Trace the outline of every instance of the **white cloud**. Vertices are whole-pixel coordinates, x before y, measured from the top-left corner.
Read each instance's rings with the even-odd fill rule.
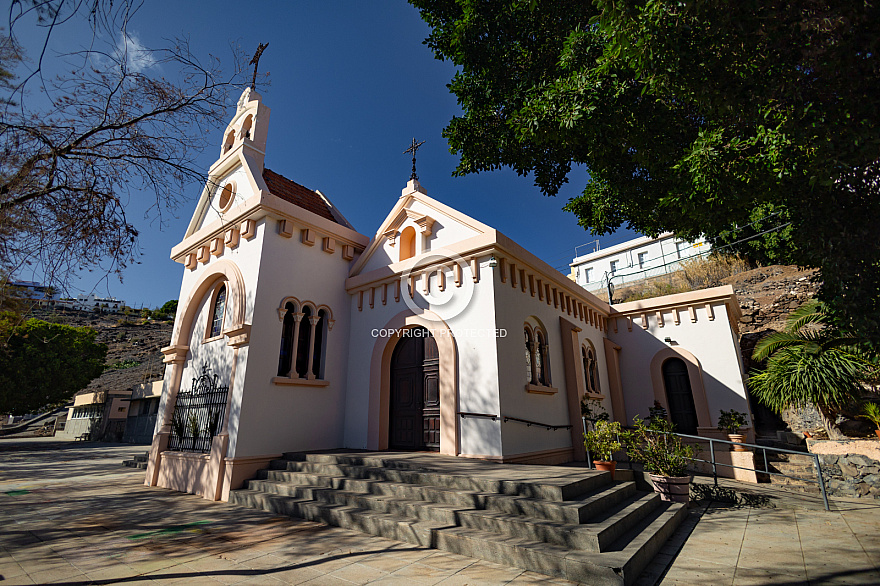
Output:
[[[119,58],[125,60],[126,65],[129,70],[138,73],[156,66],[157,62],[151,51],[141,44],[137,36],[133,33],[123,33],[117,45],[117,50]]]

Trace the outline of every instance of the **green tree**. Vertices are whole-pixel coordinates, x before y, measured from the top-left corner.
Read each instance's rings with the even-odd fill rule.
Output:
[[[816,406],[830,439],[840,439],[844,437],[836,425],[837,415],[845,408],[859,399],[863,392],[863,383],[876,375],[876,367],[855,345],[858,340],[839,331],[831,324],[824,306],[816,302],[809,302],[790,314],[784,331],[768,335],[757,343],[753,352],[753,359],[759,361],[767,360],[765,369],[750,376],[749,385],[756,397],[767,406],[779,413],[790,407],[802,408],[811,405]]]
[[[178,305],[178,300],[170,300],[165,303],[159,308],[158,312],[162,314],[167,315],[173,318],[176,313]]]
[[[31,319],[20,325],[15,325],[18,316],[7,312],[0,315],[0,330],[5,334],[0,347],[0,412],[14,414],[26,414],[62,404],[70,399],[103,372],[108,346],[95,342],[97,333],[90,328],[69,326]]]
[[[880,60],[878,56],[880,9],[871,3],[827,0],[720,2],[627,2],[623,0],[544,0],[496,2],[469,0],[411,0],[432,30],[426,42],[438,58],[450,60],[459,67],[449,86],[464,111],[443,131],[452,152],[460,154],[457,176],[508,167],[531,177],[543,193],[554,196],[572,175],[585,184],[584,191],[565,205],[592,234],[608,234],[623,225],[652,236],[669,229],[684,238],[736,236],[737,226],[760,227],[765,248],[751,253],[820,269],[824,283],[821,296],[840,325],[880,347],[880,243],[874,236],[880,217]],[[785,242],[773,242],[766,236],[778,232]]]

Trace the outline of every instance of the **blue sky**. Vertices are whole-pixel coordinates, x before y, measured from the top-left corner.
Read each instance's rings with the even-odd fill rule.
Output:
[[[582,189],[588,177],[582,169],[571,172],[569,185],[555,199],[542,196],[531,179],[506,170],[460,178],[450,177],[457,163],[440,132],[460,108],[446,86],[455,71],[451,63],[438,61],[422,42],[430,31],[415,9],[402,0],[345,1],[249,2],[214,1],[191,2],[148,0],[132,20],[128,31],[146,47],[162,45],[165,37],[188,36],[195,54],[230,58],[229,43],[238,43],[251,55],[259,42],[270,44],[260,62],[260,71],[271,73],[271,86],[258,89],[272,111],[265,166],[327,196],[359,231],[371,237],[399,196],[411,171],[411,159],[403,153],[413,137],[426,141],[418,155],[418,176],[429,195],[505,233],[554,267],[567,271],[575,246],[596,240],[560,207]],[[131,214],[141,232],[142,264],[130,266],[123,274],[124,282],[87,273],[76,283],[81,291],[114,296],[134,307],[155,307],[178,296],[183,267],[169,259],[170,248],[181,240],[201,190],[194,186],[187,200],[163,228],[153,219],[142,219],[146,204],[131,201]],[[55,40],[63,44],[89,34],[85,24],[70,26]],[[217,129],[214,144],[201,157],[205,169],[218,155],[222,129]],[[632,232],[622,231],[600,240],[603,248],[632,237]]]

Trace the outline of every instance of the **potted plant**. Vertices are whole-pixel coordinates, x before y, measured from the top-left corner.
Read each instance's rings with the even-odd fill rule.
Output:
[[[727,433],[730,441],[735,443],[732,447],[732,451],[747,451],[746,447],[741,444],[745,442],[745,436],[739,433],[740,428],[744,426],[747,421],[745,412],[744,414],[732,409],[728,411],[721,410],[717,428],[720,431]]]
[[[621,449],[622,445],[619,440],[622,430],[619,422],[612,422],[600,420],[595,423],[594,429],[585,433],[585,447],[593,459],[593,463],[597,470],[610,471],[613,480],[616,467],[616,462],[612,460],[612,454]]]
[[[665,419],[657,417],[651,419],[648,425],[637,415],[634,419],[634,430],[629,433],[626,439],[627,452],[631,460],[641,462],[645,471],[648,472],[656,492],[660,493],[662,501],[688,502],[691,475],[687,473],[687,466],[697,453],[698,448],[692,445],[685,444],[682,438],[674,433],[674,425]]]
[[[182,444],[185,433],[186,428],[185,423],[179,413],[174,413],[171,423],[172,431],[172,436],[177,436],[177,449],[182,449],[183,445]]]
[[[189,416],[189,429],[191,434],[193,438],[192,444],[192,448],[195,450],[196,449],[201,430],[197,416],[194,413]]]
[[[875,432],[878,437],[880,437],[880,405],[872,402],[870,403],[866,403],[863,407],[863,413],[862,417],[872,422],[876,427]]]

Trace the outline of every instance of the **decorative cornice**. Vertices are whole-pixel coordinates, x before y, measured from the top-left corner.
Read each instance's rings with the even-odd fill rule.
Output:
[[[186,359],[189,351],[189,347],[184,345],[173,345],[162,348],[161,351],[164,355],[163,363],[172,363],[179,364],[183,363]]]

